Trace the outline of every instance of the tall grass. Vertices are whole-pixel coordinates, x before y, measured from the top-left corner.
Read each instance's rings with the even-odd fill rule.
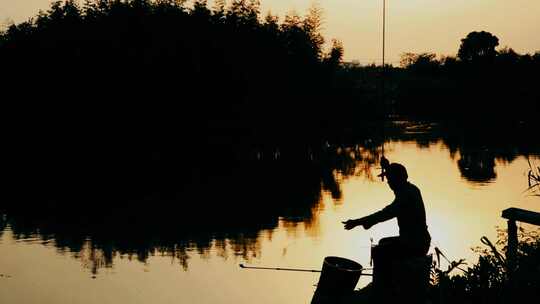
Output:
[[[528,299],[537,299],[540,294],[540,230],[527,231],[521,228],[518,231],[519,239],[516,271],[509,273],[506,260],[501,253],[505,251],[507,242],[507,234],[505,230],[498,229],[498,241],[494,244],[485,237],[481,237],[481,242],[487,247],[477,247],[472,249],[480,255],[477,263],[465,269],[459,266],[465,265],[465,260],[450,261],[436,248],[437,262],[433,263],[430,296],[432,303],[501,303],[522,302]],[[444,257],[449,264],[446,270],[441,269],[440,256]],[[460,270],[459,274],[454,272]]]
[[[531,193],[531,195],[535,196],[540,197],[540,166],[536,166],[536,165],[531,163],[530,159],[528,158],[529,171],[528,172],[528,187],[526,191]]]

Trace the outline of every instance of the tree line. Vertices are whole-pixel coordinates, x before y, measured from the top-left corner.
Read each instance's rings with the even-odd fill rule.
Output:
[[[0,36],[1,93],[6,102],[7,123],[11,127],[6,137],[16,177],[32,185],[46,181],[60,185],[65,182],[79,186],[98,177],[112,189],[138,187],[149,173],[189,180],[195,167],[212,160],[216,163],[249,157],[253,149],[263,149],[268,146],[320,146],[328,127],[339,128],[338,117],[325,115],[326,104],[321,102],[331,89],[330,80],[339,66],[343,53],[342,43],[334,39],[327,50],[321,31],[323,11],[315,5],[303,16],[293,12],[281,18],[269,13],[263,17],[257,0],[216,1],[211,8],[205,0],[198,0],[191,3],[180,0],[89,0],[80,5],[75,0],[53,2],[50,8],[25,22],[10,25]]]
[[[269,13],[263,17],[257,0],[215,1],[212,7],[202,0],[190,3],[180,0],[88,0],[81,4],[70,0],[51,4],[50,9],[23,23],[10,25],[0,35],[1,94],[5,101],[7,153],[12,161],[13,182],[17,185],[40,185],[49,192],[70,188],[75,193],[89,181],[91,188],[129,191],[151,184],[152,174],[173,187],[191,180],[198,173],[222,164],[221,170],[232,170],[239,160],[252,158],[253,151],[274,151],[277,146],[283,154],[304,155],[323,149],[326,141],[335,142],[381,139],[381,125],[365,122],[382,117],[383,112],[422,117],[466,117],[477,119],[504,114],[520,118],[538,114],[538,69],[540,54],[520,55],[510,49],[495,50],[499,39],[486,32],[472,33],[464,39],[457,57],[438,58],[433,54],[404,54],[401,67],[359,66],[342,63],[344,48],[340,41],[333,40],[329,49],[325,48],[325,39],[322,35],[323,11],[315,5],[303,16],[291,13],[281,18]],[[385,93],[381,89],[381,79],[386,79]]]
[[[464,119],[469,121],[482,120],[512,121],[521,120],[534,121],[540,112],[540,91],[537,86],[540,81],[540,50],[533,54],[519,54],[510,47],[499,48],[499,39],[493,34],[483,31],[469,33],[462,41],[456,56],[438,56],[434,53],[403,53],[398,68],[390,65],[384,67],[372,65],[362,66],[355,64],[345,65],[339,74],[341,86],[354,87],[385,98],[387,106],[394,113],[418,118],[443,119]],[[383,72],[387,82],[384,97],[380,89]]]
[[[181,0],[89,0],[80,5],[74,0],[53,3],[50,9],[25,22],[9,26],[0,36],[0,63],[6,72],[2,77],[10,84],[7,88],[19,88],[5,91],[27,100],[41,111],[53,112],[84,108],[84,113],[92,112],[108,121],[123,119],[118,112],[132,111],[134,115],[143,115],[148,119],[161,121],[184,120],[190,126],[196,125],[198,131],[218,125],[231,129],[244,128],[246,133],[264,134],[267,130],[282,129],[316,128],[325,109],[311,99],[329,90],[332,76],[339,67],[343,53],[343,45],[337,40],[333,40],[329,50],[325,50],[325,40],[321,33],[323,18],[321,9],[313,5],[304,16],[292,12],[282,19],[270,13],[262,17],[258,0],[235,0],[226,5],[224,1],[218,1],[210,8],[205,0],[197,0],[189,4]],[[54,99],[45,107],[37,100]],[[103,117],[102,112],[112,112],[111,117]],[[90,108],[81,105],[90,102]]]

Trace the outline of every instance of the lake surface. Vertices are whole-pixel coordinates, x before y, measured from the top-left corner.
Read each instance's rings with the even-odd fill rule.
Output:
[[[0,223],[0,303],[223,303],[310,303],[319,274],[311,273],[240,269],[239,263],[256,266],[319,269],[325,256],[336,255],[355,260],[370,268],[370,245],[383,237],[399,234],[396,219],[376,225],[367,231],[360,227],[345,232],[341,221],[366,215],[382,208],[392,201],[393,195],[386,183],[376,178],[378,150],[368,149],[368,141],[354,145],[327,146],[332,156],[326,157],[306,153],[306,163],[300,164],[286,160],[287,154],[283,150],[255,151],[253,163],[267,162],[267,165],[237,172],[234,178],[224,174],[199,182],[197,195],[177,196],[183,207],[170,207],[171,202],[134,203],[125,207],[138,212],[111,211],[103,204],[86,204],[78,209],[84,216],[47,213],[33,210],[31,203],[26,211],[4,211]],[[523,193],[527,186],[528,161],[539,164],[538,150],[523,143],[483,140],[484,136],[468,138],[466,134],[448,136],[433,130],[432,126],[409,124],[385,143],[385,155],[391,160],[407,166],[410,181],[421,189],[426,207],[428,227],[432,237],[432,248],[439,247],[451,261],[464,258],[470,263],[476,262],[478,255],[470,249],[481,245],[480,238],[485,235],[494,242],[497,238],[497,227],[506,228],[506,223],[500,216],[503,209],[517,207],[540,212],[540,200]],[[370,277],[361,277],[358,288],[370,282]]]

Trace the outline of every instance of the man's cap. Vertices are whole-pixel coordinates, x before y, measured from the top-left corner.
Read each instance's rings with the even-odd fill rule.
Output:
[[[392,164],[388,165],[382,173],[378,175],[379,177],[384,176],[391,179],[395,179],[402,180],[406,181],[408,179],[408,175],[405,167],[402,165],[398,163],[390,163]]]

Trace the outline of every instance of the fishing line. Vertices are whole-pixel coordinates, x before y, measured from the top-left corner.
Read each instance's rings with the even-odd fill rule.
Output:
[[[384,148],[385,144],[385,121],[386,117],[385,113],[386,109],[385,104],[385,81],[386,75],[385,52],[385,47],[386,47],[385,43],[386,33],[385,35],[386,29],[386,0],[383,0],[383,20],[382,55],[382,92],[381,96],[382,102],[382,158],[384,158],[385,152]],[[385,170],[381,163],[381,179],[384,183],[384,174]]]

